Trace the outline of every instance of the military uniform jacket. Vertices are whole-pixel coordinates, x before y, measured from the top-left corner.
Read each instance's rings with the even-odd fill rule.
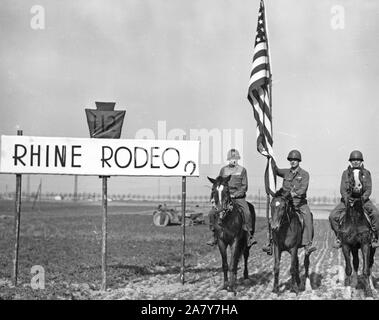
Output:
[[[353,169],[350,165],[343,173],[341,179],[340,192],[343,200],[347,197],[352,196],[352,189],[354,185],[354,178]],[[362,201],[368,201],[372,191],[372,181],[370,172],[362,166],[358,169],[360,170],[359,177],[362,184]]]
[[[309,173],[303,169],[299,167],[295,170],[289,169],[280,169],[274,163],[274,173],[279,176],[283,178],[283,184],[282,186],[285,191],[295,192],[297,194],[293,198],[295,204],[305,201],[307,196],[307,191],[309,183]]]
[[[235,198],[243,198],[247,195],[246,194],[248,187],[248,185],[247,172],[245,168],[239,165],[234,166],[234,167],[227,165],[223,167],[222,167],[220,171],[219,176],[226,177],[230,175],[231,175],[231,178],[229,182],[229,186],[230,194],[235,196]]]

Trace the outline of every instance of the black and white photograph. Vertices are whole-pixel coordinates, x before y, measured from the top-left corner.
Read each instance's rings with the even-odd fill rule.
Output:
[[[379,108],[379,2],[372,0],[237,0],[2,0],[0,15],[0,300],[119,300],[139,302],[130,311],[136,319],[188,317],[198,319],[208,316],[237,318],[242,312],[240,303],[251,307],[257,300],[379,300],[379,268],[376,251],[379,246],[379,148],[378,140]]]

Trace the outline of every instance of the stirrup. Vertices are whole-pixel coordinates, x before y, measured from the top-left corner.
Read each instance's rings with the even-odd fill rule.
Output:
[[[253,235],[249,235],[251,236],[248,236],[247,241],[247,246],[250,247],[256,244],[257,244],[257,242],[254,238]]]
[[[306,247],[305,245],[305,254],[308,255],[309,255],[313,252],[317,250],[317,248],[311,245],[307,245]]]

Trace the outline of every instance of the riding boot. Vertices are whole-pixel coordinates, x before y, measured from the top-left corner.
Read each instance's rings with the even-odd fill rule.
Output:
[[[340,236],[340,232],[338,228],[338,230],[339,231],[333,230],[336,236],[336,238],[332,246],[335,249],[340,249],[342,246]]]
[[[268,255],[272,255],[272,242],[270,241],[267,245],[262,248],[262,251],[268,254]]]
[[[378,240],[377,235],[373,235],[371,243],[372,248],[377,248],[379,247],[379,243]]]
[[[213,234],[212,238],[206,243],[207,245],[214,246],[218,243],[218,240],[215,230],[211,230]]]
[[[371,243],[372,248],[378,248],[379,246],[379,244],[378,239],[373,239],[373,241]]]
[[[335,241],[332,247],[336,249],[340,249],[342,245],[341,246],[341,241],[337,236],[335,240]]]

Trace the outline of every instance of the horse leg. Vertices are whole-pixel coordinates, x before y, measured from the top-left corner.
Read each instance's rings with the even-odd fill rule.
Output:
[[[278,245],[274,243],[273,245],[274,251],[274,260],[275,258],[274,267],[274,281],[273,292],[277,294],[279,294],[279,275],[280,267],[281,251],[278,246]]]
[[[296,247],[293,248],[292,247],[290,251],[291,255],[291,265],[290,269],[292,286],[291,291],[291,292],[295,292],[297,295],[299,291],[298,284],[297,280],[301,280],[297,278],[299,278],[299,272],[298,253],[298,248]]]
[[[344,255],[345,261],[345,271],[346,277],[345,282],[345,286],[350,286],[352,270],[350,259],[350,249],[348,245],[343,244],[342,246],[342,250]]]
[[[355,288],[357,286],[358,282],[358,277],[359,261],[359,257],[358,250],[359,249],[355,248],[351,250],[353,259],[353,267],[354,271],[351,283],[351,286]]]
[[[299,261],[297,253],[296,255],[296,271],[297,269],[296,278],[296,282],[299,287],[301,283],[300,277],[299,266]]]
[[[251,249],[247,246],[245,246],[244,253],[243,252],[244,258],[244,279],[247,280],[249,279],[248,268],[249,249]]]
[[[369,278],[371,287],[374,288],[375,288],[374,284],[373,283],[372,276],[371,272],[374,261],[375,251],[376,249],[371,247],[370,245],[370,251],[369,266],[369,270],[370,274]]]
[[[371,274],[371,269],[374,263],[374,261],[375,253],[376,249],[371,247],[370,254],[369,266],[370,268],[370,276]]]
[[[365,295],[368,297],[372,297],[373,295],[370,283],[370,278],[369,280],[370,274],[370,262],[371,246],[367,243],[363,245],[362,246],[361,251],[362,249],[363,263],[363,271],[364,283],[364,287]]]
[[[231,253],[230,266],[229,271],[230,269],[230,280],[231,278],[230,284],[229,291],[234,292],[236,295],[236,283],[237,273],[238,263],[240,258],[242,254],[242,250],[240,249],[244,246],[242,242],[246,243],[246,240],[243,236],[242,240],[240,239],[235,241],[231,248]]]
[[[312,290],[311,283],[310,285],[309,273],[310,257],[309,255],[305,255],[304,257],[304,261],[305,277],[305,281],[304,285],[306,290]]]
[[[228,286],[228,271],[227,252],[227,246],[220,240],[218,241],[219,247],[219,248],[222,260],[222,267],[224,276],[224,280],[222,288],[222,290],[227,290]]]

